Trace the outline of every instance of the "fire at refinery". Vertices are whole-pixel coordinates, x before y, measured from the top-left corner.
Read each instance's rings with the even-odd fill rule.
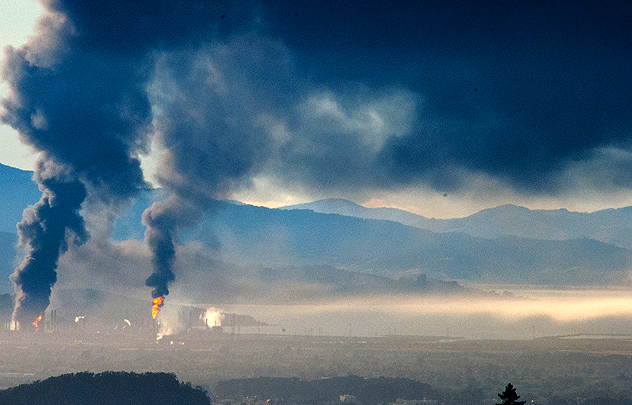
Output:
[[[164,296],[160,296],[155,298],[152,302],[152,318],[155,319],[160,311],[162,307],[164,304]]]
[[[7,300],[4,308],[0,305],[0,330],[11,331],[20,332],[20,336],[28,334],[33,335],[35,339],[80,335],[79,340],[85,339],[89,336],[101,335],[114,336],[144,336],[150,341],[155,341],[156,336],[188,336],[185,340],[195,336],[216,335],[225,332],[237,334],[241,332],[248,333],[248,327],[263,325],[245,315],[225,314],[223,309],[204,303],[200,304],[174,301],[165,306],[165,298],[149,301],[141,292],[137,295],[122,295],[89,289],[56,291],[51,302],[54,308],[42,313],[34,314],[28,322],[20,325],[12,316],[13,302]],[[148,307],[154,307],[152,313],[155,318],[149,316]]]
[[[42,315],[39,315],[33,323],[32,323],[35,328],[36,331],[39,331],[39,322],[43,320]]]

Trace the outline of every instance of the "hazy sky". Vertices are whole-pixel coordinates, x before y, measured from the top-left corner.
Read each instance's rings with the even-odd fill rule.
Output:
[[[26,42],[28,35],[33,33],[38,15],[40,15],[42,8],[39,3],[33,0],[3,0],[0,4],[0,24],[3,28],[0,32],[0,43],[4,46],[9,45],[18,46]],[[32,170],[35,160],[36,159],[31,150],[20,142],[16,131],[7,125],[0,124],[0,135],[2,138],[2,148],[0,148],[0,161],[4,164],[28,170]],[[0,88],[3,98],[7,93],[6,83],[2,82]],[[1,59],[4,61],[4,52]]]
[[[508,202],[536,208],[565,208],[584,211],[632,205],[632,92],[632,7],[627,0],[604,4],[528,1],[517,6],[512,2],[439,1],[390,3],[337,1],[313,2],[250,1],[234,2],[184,2],[203,9],[184,24],[165,12],[169,6],[147,8],[142,1],[116,3],[109,9],[76,6],[74,1],[46,1],[47,7],[58,14],[46,22],[67,23],[71,34],[42,36],[30,46],[44,63],[45,38],[61,38],[69,43],[53,44],[56,50],[77,45],[97,58],[110,75],[87,74],[95,97],[101,96],[99,79],[110,80],[136,62],[148,77],[118,78],[137,82],[151,105],[152,135],[137,142],[152,144],[153,155],[144,158],[145,176],[161,175],[156,184],[205,184],[226,196],[252,203],[274,206],[328,197],[344,197],[369,206],[398,206],[427,216],[454,217]],[[0,4],[0,42],[19,47],[34,30],[35,20],[44,7],[31,0],[3,0]],[[25,169],[33,168],[34,157],[18,144],[16,131],[2,124],[0,162]],[[46,116],[46,109],[34,106],[30,119],[34,127],[42,128],[54,118]],[[150,62],[132,56],[146,52],[152,53]],[[159,164],[158,150],[170,150]]]

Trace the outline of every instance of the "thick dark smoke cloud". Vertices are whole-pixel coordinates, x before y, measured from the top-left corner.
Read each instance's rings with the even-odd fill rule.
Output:
[[[12,93],[3,103],[5,110],[2,120],[18,130],[23,140],[43,153],[42,162],[36,169],[36,177],[44,193],[41,201],[31,209],[20,226],[21,244],[28,246],[26,259],[13,276],[19,296],[15,314],[17,320],[27,322],[34,313],[41,313],[47,306],[51,288],[56,279],[55,270],[59,255],[66,251],[66,229],[72,230],[80,243],[88,237],[78,212],[86,196],[86,187],[92,198],[106,204],[119,204],[136,195],[145,185],[138,155],[146,150],[147,138],[152,128],[152,115],[146,87],[153,71],[153,53],[179,46],[191,45],[210,35],[219,35],[254,8],[228,8],[219,2],[189,1],[184,5],[178,2],[121,1],[117,2],[46,1],[47,15],[40,21],[41,33],[21,49],[8,48],[4,76]],[[168,250],[168,244],[156,242],[157,224],[164,225],[164,221],[149,221],[148,241],[151,247],[159,251]],[[60,180],[59,175],[44,176],[41,168],[53,166],[71,180]]]
[[[262,29],[253,30],[239,40],[211,41],[209,45],[162,61],[163,69],[172,72],[157,81],[172,84],[161,92],[187,95],[174,102],[172,97],[164,116],[176,119],[164,136],[171,162],[163,165],[162,184],[197,189],[203,183],[211,193],[242,187],[254,172],[277,180],[288,188],[343,194],[388,190],[424,184],[445,192],[467,188],[472,176],[485,175],[525,195],[555,194],[591,184],[600,189],[632,186],[620,161],[614,166],[603,160],[611,149],[628,151],[632,120],[632,83],[626,62],[632,58],[629,21],[632,7],[626,1],[598,5],[576,4],[570,10],[564,2],[483,4],[481,1],[392,4],[347,2],[262,2],[261,9]],[[203,143],[189,134],[187,126],[197,126],[193,132],[213,135]],[[213,122],[214,129],[199,132],[200,122]],[[242,136],[245,129],[264,136]],[[196,95],[205,91],[213,103]],[[586,181],[575,181],[569,177],[581,175]],[[218,179],[191,178],[218,175]],[[178,111],[178,106],[195,114]]]
[[[628,150],[631,133],[632,83],[627,61],[632,58],[630,28],[632,8],[629,2],[577,3],[570,7],[564,2],[469,2],[413,2],[404,4],[332,2],[295,5],[290,9],[298,14],[293,19],[280,5],[270,14],[271,24],[296,56],[299,67],[309,70],[312,79],[327,86],[343,100],[353,103],[349,93],[349,83],[362,83],[377,92],[395,86],[418,95],[414,125],[404,134],[388,137],[379,153],[365,153],[357,160],[369,163],[369,176],[347,178],[350,184],[364,188],[393,188],[424,183],[443,191],[467,187],[467,174],[481,173],[502,181],[522,193],[556,193],[569,186],[562,175],[568,166],[593,159],[600,148],[616,147]],[[342,153],[327,153],[332,159],[311,157],[304,152],[284,171],[293,177],[301,169],[301,178],[316,187],[342,183],[339,158]],[[596,176],[598,183],[619,187],[611,181],[620,172],[608,170]],[[348,131],[338,131],[339,147],[352,146],[341,143]]]
[[[110,205],[118,205],[132,197],[145,185],[137,154],[144,150],[151,127],[151,109],[143,84],[149,79],[148,59],[146,55],[135,55],[131,58],[121,59],[107,52],[95,52],[93,44],[83,42],[87,34],[74,24],[71,16],[49,12],[40,22],[40,33],[20,49],[7,48],[4,79],[8,82],[11,94],[3,102],[2,120],[18,130],[23,141],[43,152],[35,171],[35,178],[44,194],[39,202],[25,211],[24,219],[18,226],[21,244],[26,247],[26,257],[12,277],[16,285],[17,299],[14,317],[21,325],[28,325],[47,308],[51,287],[55,284],[58,258],[68,249],[67,231],[74,233],[76,244],[89,238],[79,211],[88,193],[96,201]]]
[[[20,49],[8,48],[4,76],[12,93],[3,103],[4,108],[3,121],[18,130],[24,142],[43,152],[42,163],[36,169],[36,177],[44,194],[41,201],[33,208],[20,226],[21,244],[28,246],[26,259],[13,276],[19,298],[15,311],[16,320],[26,323],[33,314],[46,308],[51,287],[55,282],[55,270],[59,255],[66,251],[66,228],[81,236],[78,241],[86,240],[87,232],[68,212],[77,215],[86,195],[102,204],[117,205],[136,195],[145,185],[138,155],[146,151],[148,134],[152,131],[152,113],[146,89],[152,74],[155,55],[178,47],[193,46],[208,37],[220,37],[256,10],[242,2],[231,2],[229,7],[219,2],[197,1],[178,2],[117,1],[116,2],[44,1],[47,12],[40,22],[40,34]],[[169,243],[159,243],[159,234],[165,240],[170,239],[170,230],[157,231],[166,221],[148,219],[148,243],[159,252],[169,251]],[[58,191],[70,192],[72,188],[59,186],[62,182],[56,173],[47,178],[39,171],[44,167],[55,167],[69,179],[69,184],[85,187],[88,193],[73,193],[74,198],[59,195]],[[166,264],[156,256],[156,265]],[[32,301],[39,304],[26,310]],[[171,279],[156,281],[162,285]]]
[[[444,191],[468,188],[470,178],[483,175],[526,195],[553,194],[594,181],[593,188],[631,188],[632,86],[628,63],[632,59],[631,4],[623,0],[600,4],[556,2],[410,2],[406,3],[325,1],[321,2],[272,1],[222,2],[187,0],[85,2],[77,0],[49,0],[44,3],[50,12],[42,24],[42,32],[22,49],[8,49],[5,76],[13,94],[4,102],[4,121],[19,130],[24,141],[45,152],[44,160],[65,173],[63,182],[84,184],[89,196],[114,205],[134,196],[143,183],[137,154],[145,152],[150,131],[163,151],[156,178],[171,196],[148,209],[143,220],[147,226],[146,239],[153,256],[154,272],[147,281],[155,296],[166,295],[174,274],[178,230],[195,223],[214,199],[228,198],[233,191],[251,188],[254,177],[261,176],[300,192],[317,191],[339,195],[398,189],[423,184]],[[568,182],[572,176],[580,176],[586,181]],[[47,195],[56,195],[41,184]]]
[[[279,85],[286,87],[290,68],[284,47],[273,41],[245,35],[212,44],[193,52],[178,52],[162,56],[157,65],[157,76],[153,85],[152,100],[158,107],[155,124],[159,143],[165,150],[159,165],[158,181],[172,195],[165,200],[154,204],[144,213],[143,222],[147,226],[146,239],[154,255],[155,272],[147,279],[147,285],[154,288],[152,295],[156,297],[168,294],[168,283],[174,280],[175,241],[179,229],[196,223],[213,200],[227,198],[232,190],[248,184],[252,175],[258,173],[271,155],[271,140],[256,117],[265,112],[268,104],[275,104],[274,97],[286,93],[270,91]]]
[[[593,161],[605,157],[604,148],[628,149],[632,126],[632,86],[626,61],[631,60],[630,7],[625,1],[596,6],[579,3],[570,9],[560,2],[483,4],[479,2],[435,2],[398,4],[331,2],[262,2],[262,28],[227,40],[212,39],[207,45],[193,51],[165,56],[159,64],[153,103],[161,107],[156,126],[165,152],[159,171],[159,183],[195,207],[192,217],[199,216],[207,198],[222,198],[247,185],[254,175],[266,176],[290,188],[340,194],[377,190],[392,190],[424,183],[444,192],[466,188],[470,177],[483,174],[525,194],[555,194],[576,186],[567,181],[572,165],[600,170],[585,176],[590,180],[600,179],[596,187],[621,187],[621,176],[613,166]],[[165,254],[165,269],[172,264],[174,231],[193,218],[181,215],[175,223],[161,218],[174,208],[166,204],[149,209],[146,220],[171,224],[167,232],[147,233],[173,242],[154,252]],[[151,279],[171,280],[173,272],[165,271],[168,276]]]
[[[257,12],[257,5],[249,0],[225,1],[189,0],[185,2],[166,0],[151,1],[147,0],[134,0],[126,1],[116,0],[105,3],[99,2],[87,2],[83,0],[44,0],[48,8],[68,16],[76,29],[82,34],[79,40],[82,46],[93,49],[95,52],[116,54],[121,58],[131,58],[148,50],[168,50],[197,45],[204,41],[229,35],[247,26]]]
[[[20,240],[27,252],[26,258],[15,271],[11,278],[19,288],[17,292],[16,305],[14,317],[19,321],[33,321],[46,310],[50,301],[51,289],[57,279],[56,271],[58,256],[68,250],[67,231],[72,232],[75,244],[81,244],[88,238],[83,219],[78,213],[86,196],[85,186],[77,180],[60,179],[59,176],[48,178],[41,177],[41,173],[46,171],[40,169],[38,181],[43,190],[43,196],[39,202],[25,211],[24,219],[18,224],[18,228]]]

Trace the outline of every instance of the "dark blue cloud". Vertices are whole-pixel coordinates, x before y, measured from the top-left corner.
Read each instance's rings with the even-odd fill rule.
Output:
[[[68,250],[67,231],[72,232],[75,244],[81,244],[88,238],[83,219],[78,213],[86,196],[86,191],[84,185],[77,181],[65,182],[54,179],[41,179],[47,190],[40,201],[26,211],[24,219],[17,225],[21,243],[27,252],[27,256],[11,277],[18,287],[15,312],[15,319],[27,326],[45,311],[48,306],[51,290],[57,279],[56,269],[58,256]]]
[[[632,81],[629,64],[632,59],[632,4],[620,0],[606,3],[549,1],[503,2],[456,1],[390,2],[332,0],[317,2],[275,1],[113,1],[47,0],[47,28],[24,48],[8,50],[5,77],[13,94],[4,103],[3,121],[17,128],[26,142],[45,152],[45,159],[59,170],[40,178],[79,182],[103,201],[113,203],[133,197],[144,184],[137,155],[146,150],[151,133],[165,150],[159,171],[159,181],[173,196],[146,212],[147,238],[159,270],[148,281],[157,296],[168,293],[178,228],[193,223],[213,198],[224,198],[236,189],[248,187],[253,177],[262,174],[297,187],[340,193],[428,184],[443,191],[467,187],[469,175],[484,174],[525,193],[555,193],[569,187],[564,176],[572,165],[586,164],[578,173],[595,170],[601,186],[630,187],[625,159],[617,158],[616,166],[594,161],[620,155],[602,152],[606,149],[629,151],[632,132]]]
[[[631,7],[630,2],[587,3],[543,2],[407,2],[400,3],[331,1],[324,3],[278,5],[269,9],[272,31],[278,33],[296,56],[298,65],[310,78],[335,90],[343,91],[349,82],[359,82],[376,89],[392,86],[403,87],[424,96],[423,111],[419,111],[422,123],[405,136],[390,139],[376,162],[375,170],[383,170],[393,183],[428,182],[438,188],[452,188],[460,184],[446,171],[457,169],[483,173],[502,179],[523,192],[555,192],[561,185],[554,181],[567,164],[590,158],[594,149],[607,146],[625,147],[632,131],[632,80],[628,62],[632,60]]]
[[[189,0],[185,2],[166,0],[151,1],[143,0],[96,2],[81,0],[50,0],[47,8],[63,14],[71,20],[73,25],[81,34],[79,40],[83,46],[96,52],[116,53],[124,57],[144,52],[149,49],[170,49],[231,34],[244,29],[250,29],[250,25],[257,11],[257,4],[249,0],[227,1]]]
[[[333,191],[399,187],[423,182],[443,191],[467,186],[467,174],[485,173],[524,193],[556,193],[568,186],[562,178],[569,166],[593,159],[600,148],[627,148],[632,122],[632,81],[627,62],[632,59],[629,21],[632,7],[625,2],[590,4],[581,2],[570,7],[564,2],[260,2],[260,24],[232,44],[216,37],[229,52],[209,56],[221,75],[243,70],[223,101],[200,102],[201,98],[193,95],[184,108],[213,113],[216,132],[223,139],[229,136],[242,158],[235,160],[235,152],[220,151],[216,158],[221,160],[224,152],[234,154],[222,164],[218,159],[213,164],[220,178],[247,178],[266,166],[252,163],[268,159],[275,162],[265,167],[270,175],[296,184]],[[385,131],[378,149],[369,145],[361,127],[350,128],[386,93],[406,92],[414,100],[414,118],[404,134]],[[258,128],[248,127],[262,113],[284,124],[289,134],[289,140],[266,139]],[[292,68],[280,76],[271,66],[278,55],[256,43],[256,38],[269,38],[285,46]],[[309,103],[326,93],[339,111],[317,111],[320,107]],[[235,47],[245,47],[259,59],[240,60]],[[194,152],[176,153],[188,165],[197,166]],[[240,127],[221,127],[240,109]],[[605,183],[620,175],[604,172]],[[189,62],[181,60],[181,70],[185,75]],[[393,112],[378,111],[379,118],[384,119]],[[232,105],[222,113],[217,105]],[[249,91],[234,91],[241,86]]]

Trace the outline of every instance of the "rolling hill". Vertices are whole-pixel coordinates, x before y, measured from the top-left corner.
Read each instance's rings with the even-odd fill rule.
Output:
[[[315,212],[345,215],[359,218],[388,220],[436,232],[459,232],[482,238],[496,238],[502,236],[514,236],[537,239],[552,240],[564,240],[578,238],[590,238],[625,248],[632,248],[632,207],[602,210],[591,213],[572,212],[565,209],[551,210],[534,210],[514,205],[503,205],[493,208],[486,209],[464,218],[442,219],[427,218],[402,210],[391,208],[367,208],[348,200],[336,199],[326,199],[309,203],[282,207],[281,209],[290,210],[308,209]]]
[[[467,280],[478,282],[560,284],[619,284],[627,282],[629,270],[632,266],[632,250],[627,248],[632,232],[626,223],[632,223],[632,207],[585,214],[563,210],[545,211],[507,205],[485,210],[465,218],[444,220],[424,218],[408,212],[389,208],[369,209],[345,200],[321,200],[313,203],[279,209],[272,209],[216,200],[200,225],[182,231],[180,238],[183,243],[197,241],[216,252],[218,262],[255,268],[285,269],[282,277],[292,279],[288,269],[315,268],[319,266],[392,278],[425,274],[435,278]],[[28,173],[4,166],[0,168],[5,193],[3,222],[17,222],[24,205],[38,192]],[[144,231],[141,221],[142,211],[154,201],[163,198],[162,190],[147,190],[117,219],[112,236],[115,240],[142,239]],[[7,277],[13,269],[12,255],[16,239],[14,226],[12,232],[0,233],[1,277]],[[303,281],[310,281],[306,274],[297,269]],[[10,198],[17,194],[24,198]]]

